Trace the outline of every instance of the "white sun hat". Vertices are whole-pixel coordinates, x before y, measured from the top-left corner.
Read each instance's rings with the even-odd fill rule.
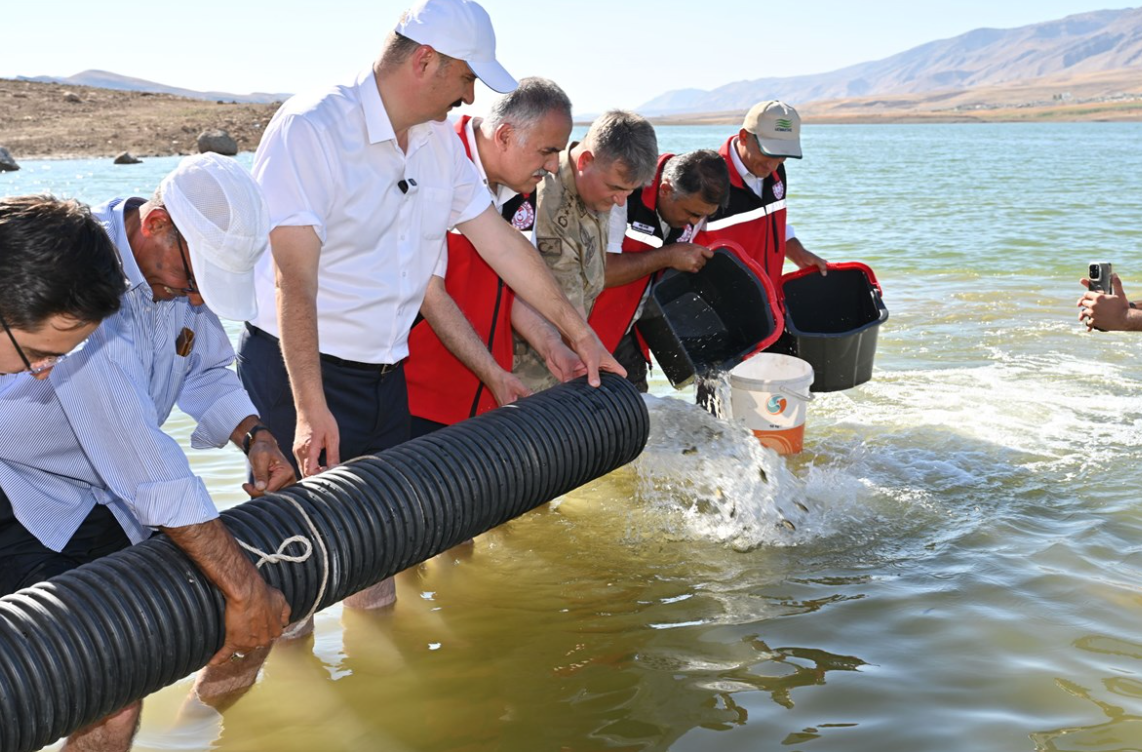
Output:
[[[257,305],[254,290],[254,266],[268,246],[269,212],[259,188],[248,171],[234,160],[215,153],[204,153],[184,158],[162,182],[160,188],[162,201],[176,228],[186,240],[194,278],[206,306],[220,317],[241,321],[256,317]]]
[[[477,3],[471,0],[419,0],[405,14],[396,28],[398,33],[420,44],[429,46],[440,53],[466,62],[479,79],[496,92],[507,93],[516,90],[517,82],[495,58],[495,34],[488,13]]]

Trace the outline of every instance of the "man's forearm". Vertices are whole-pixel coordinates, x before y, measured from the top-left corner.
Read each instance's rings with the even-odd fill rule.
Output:
[[[501,369],[454,300],[447,292],[441,279],[435,276],[431,280],[421,308],[421,313],[446,348],[486,385]]]
[[[646,277],[658,271],[671,265],[670,251],[668,247],[649,249],[641,252],[607,253],[605,260],[605,286],[609,288],[627,284]]]
[[[592,335],[585,320],[567,298],[535,248],[517,231],[490,209],[476,218],[458,227],[473,243],[480,254],[506,283],[525,301],[550,322],[572,342]]]
[[[558,331],[523,300],[517,298],[513,304],[511,317],[513,329],[522,337],[542,356],[547,357],[552,346],[562,342]]]
[[[320,252],[320,243],[312,228],[306,227],[275,228],[271,235],[274,253],[277,296],[277,313],[282,355],[289,378],[296,406],[301,410],[325,407],[325,403],[319,357],[319,342],[316,303],[318,280],[317,260]]]
[[[198,567],[202,572],[223,594],[228,602],[243,603],[249,598],[253,587],[259,584],[250,579],[262,577],[242,552],[236,541],[218,518],[205,522],[186,526],[161,529]]]

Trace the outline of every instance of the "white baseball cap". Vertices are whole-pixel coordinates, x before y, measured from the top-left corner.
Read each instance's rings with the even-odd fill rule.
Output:
[[[398,33],[420,44],[429,46],[443,54],[466,62],[478,78],[496,92],[507,93],[516,89],[518,83],[495,58],[495,36],[489,15],[479,4],[471,0],[419,0],[405,14],[396,29]]]
[[[186,240],[195,281],[206,306],[220,317],[241,321],[251,320],[258,313],[254,291],[254,266],[268,246],[269,212],[260,190],[248,171],[233,159],[214,153],[203,153],[184,158],[174,170],[164,178],[160,186],[162,201],[175,226]]]
[[[800,116],[794,108],[783,102],[775,100],[757,104],[747,113],[742,128],[756,136],[762,152],[771,157],[802,158],[802,151],[799,137],[801,125]]]

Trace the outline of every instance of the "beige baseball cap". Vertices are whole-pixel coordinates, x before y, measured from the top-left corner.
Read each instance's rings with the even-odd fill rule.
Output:
[[[800,139],[801,120],[795,109],[786,103],[776,100],[756,104],[746,115],[742,128],[755,135],[763,153],[773,157],[802,158]]]

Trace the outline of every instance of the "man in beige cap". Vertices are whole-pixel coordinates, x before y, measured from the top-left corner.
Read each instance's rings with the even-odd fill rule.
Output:
[[[709,218],[703,241],[727,240],[737,242],[775,283],[780,279],[784,263],[787,258],[800,268],[815,266],[826,273],[826,261],[805,248],[786,219],[787,181],[784,163],[788,158],[800,159],[802,155],[800,140],[801,121],[795,109],[782,101],[769,101],[755,105],[747,114],[738,134],[729,138],[719,151],[728,166],[731,183],[729,203]]]
[[[223,524],[203,481],[192,472],[182,447],[161,428],[176,404],[197,422],[190,441],[195,448],[221,447],[231,442],[248,456],[254,480],[243,487],[253,497],[294,482],[293,471],[230,368],[235,355],[217,315],[242,318],[255,314],[251,280],[254,264],[267,247],[268,217],[259,189],[247,171],[233,160],[212,153],[185,158],[150,198],[116,199],[92,210],[119,252],[126,284],[118,312],[106,318],[79,349],[53,361],[50,377],[38,380],[25,373],[0,377],[0,595],[28,586],[164,532],[225,596],[225,642],[195,686],[203,700],[216,702],[251,683],[263,656],[288,622],[289,608],[281,592],[269,587]],[[127,750],[142,706],[136,703],[72,735],[64,749]]]
[[[272,254],[259,265],[255,281],[260,313],[248,325],[239,347],[239,374],[274,435],[291,445],[301,475],[309,475],[357,456],[376,453],[405,441],[411,432],[404,368],[409,331],[421,309],[431,276],[445,276],[445,236],[451,227],[464,234],[503,280],[558,328],[587,367],[591,381],[597,386],[599,366],[622,372],[559,288],[527,240],[500,216],[483,181],[446,119],[451,108],[473,102],[476,78],[501,93],[513,90],[517,83],[495,60],[495,35],[485,9],[471,0],[419,0],[400,20],[377,61],[351,81],[315,94],[294,96],[280,108],[266,130],[255,157],[253,173],[265,193],[270,212]],[[368,609],[391,603],[391,585],[353,596],[346,605]]]

